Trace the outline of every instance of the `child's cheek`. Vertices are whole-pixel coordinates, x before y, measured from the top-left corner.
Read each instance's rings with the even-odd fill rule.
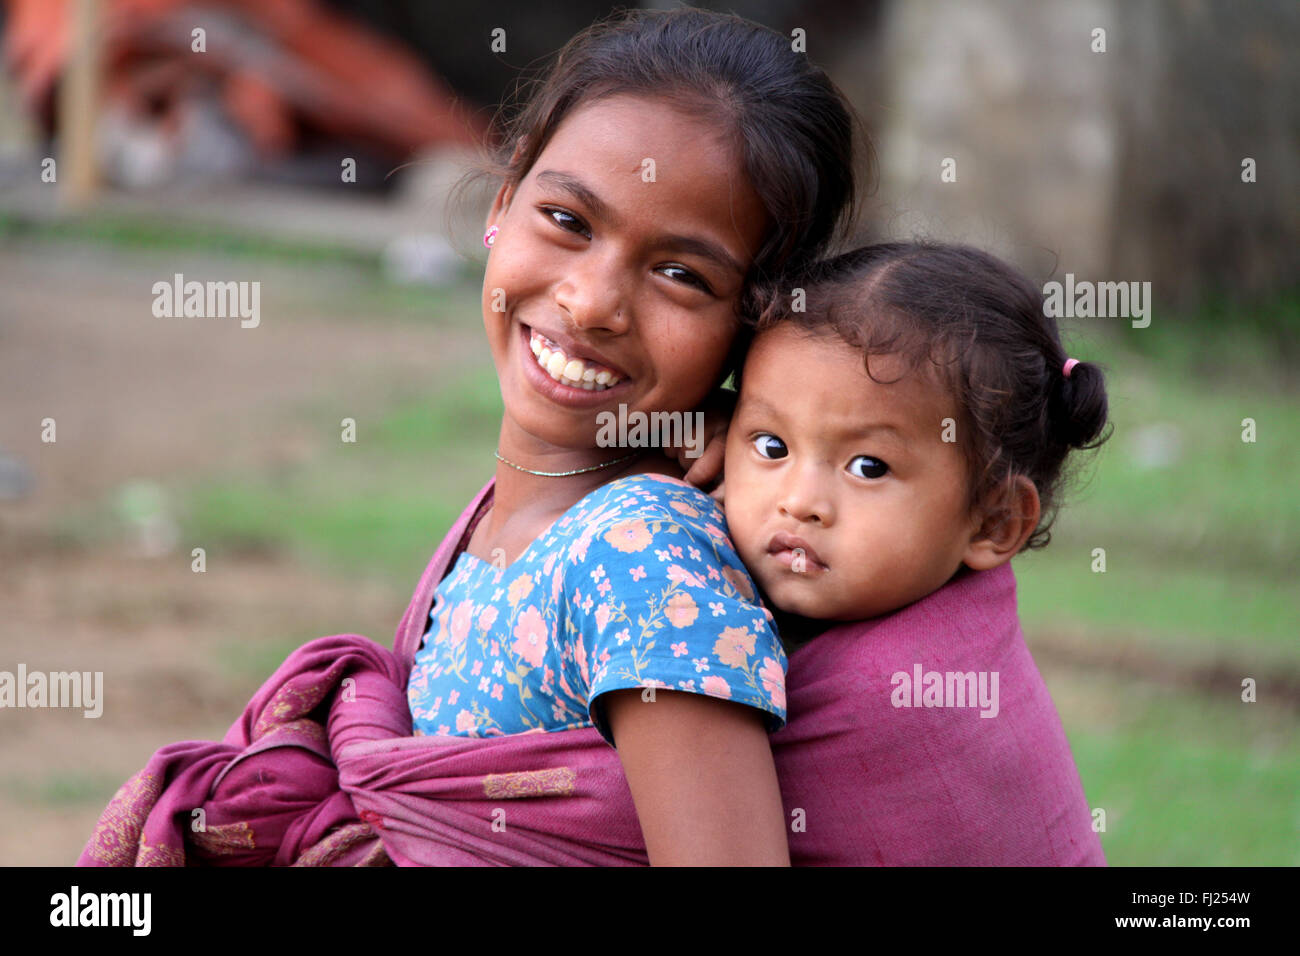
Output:
[[[740,513],[740,504],[744,497],[743,488],[744,480],[743,467],[737,453],[737,436],[735,432],[734,418],[728,432],[725,450],[722,476],[724,484],[723,507],[733,541],[736,540],[737,526],[743,524],[743,519]]]
[[[753,564],[755,543],[753,539],[758,532],[760,524],[759,506],[756,493],[757,489],[752,469],[748,468],[739,455],[732,455],[732,444],[729,440],[724,473],[724,510],[730,535],[742,560],[748,565]]]

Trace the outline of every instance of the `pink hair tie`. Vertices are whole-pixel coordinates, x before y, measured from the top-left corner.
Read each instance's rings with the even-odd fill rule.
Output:
[[[1071,375],[1071,372],[1074,366],[1078,365],[1078,360],[1068,357],[1063,367],[1063,376],[1068,379]]]

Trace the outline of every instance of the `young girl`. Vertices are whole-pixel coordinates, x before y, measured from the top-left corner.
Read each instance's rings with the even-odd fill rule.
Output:
[[[603,448],[597,438],[599,414],[691,413],[727,375],[753,282],[812,260],[833,236],[853,199],[852,124],[844,102],[827,79],[780,35],[732,16],[687,10],[633,13],[596,26],[571,42],[502,140],[500,188],[487,219],[483,315],[505,406],[493,485],[464,538],[454,566],[423,605],[426,627],[409,677],[408,696],[417,736],[494,736],[595,727],[618,749],[652,863],[787,863],[785,823],[767,732],[783,724],[785,654],[722,527],[722,512],[709,497],[677,480],[681,469],[653,449]]]
[[[567,45],[500,139],[500,185],[486,223],[482,314],[505,405],[494,477],[461,515],[426,568],[389,651],[356,634],[323,637],[300,648],[269,678],[221,742],[185,742],[163,748],[109,803],[80,860],[84,865],[351,864],[786,863],[790,857],[769,732],[785,721],[784,652],[726,533],[716,501],[678,479],[683,469],[653,448],[605,448],[600,418],[691,414],[729,374],[755,284],[813,261],[851,219],[854,194],[853,124],[846,103],[823,74],[780,34],[730,15],[682,9],[628,12],[585,31]],[[190,831],[195,808],[206,813],[206,829]]]
[[[1057,716],[1015,622],[1014,590],[1006,564],[1022,550],[1047,544],[1067,454],[1102,442],[1108,406],[1100,369],[1067,356],[1036,288],[1023,276],[993,257],[968,247],[899,243],[864,247],[819,265],[794,283],[806,294],[806,312],[791,311],[792,296],[767,312],[744,365],[739,400],[728,434],[725,463],[725,515],[738,552],[778,617],[789,647],[838,622],[863,622],[834,629],[848,677],[841,692],[865,695],[855,714],[870,723],[845,736],[844,763],[865,768],[863,804],[882,824],[864,837],[864,854],[897,863],[1101,863],[1101,852]],[[782,780],[801,763],[781,759],[800,747],[776,735]]]

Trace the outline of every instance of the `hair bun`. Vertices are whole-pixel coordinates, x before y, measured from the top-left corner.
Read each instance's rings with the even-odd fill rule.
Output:
[[[1093,447],[1108,422],[1108,405],[1103,375],[1099,367],[1089,362],[1077,361],[1073,365],[1068,376],[1060,373],[1059,403],[1055,411],[1053,425],[1055,431],[1065,445],[1075,448]]]

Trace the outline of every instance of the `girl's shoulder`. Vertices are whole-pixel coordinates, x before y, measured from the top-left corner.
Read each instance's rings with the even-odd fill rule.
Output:
[[[657,473],[645,473],[622,477],[595,489],[577,503],[569,514],[575,525],[587,529],[597,526],[606,528],[616,523],[632,520],[668,520],[704,533],[712,538],[726,539],[725,516],[721,506],[709,495],[685,481]]]
[[[714,578],[720,573],[739,579],[737,590],[748,597],[754,592],[726,529],[724,510],[713,498],[684,481],[658,474],[649,473],[622,477],[590,492],[553,525],[549,536],[540,542],[542,555],[561,554],[569,571],[598,567],[603,561],[620,565],[629,563],[652,574],[660,564],[664,573],[675,572],[686,558],[700,563],[705,574],[712,567]],[[547,574],[556,561],[547,560]],[[641,567],[647,557],[655,560]]]

